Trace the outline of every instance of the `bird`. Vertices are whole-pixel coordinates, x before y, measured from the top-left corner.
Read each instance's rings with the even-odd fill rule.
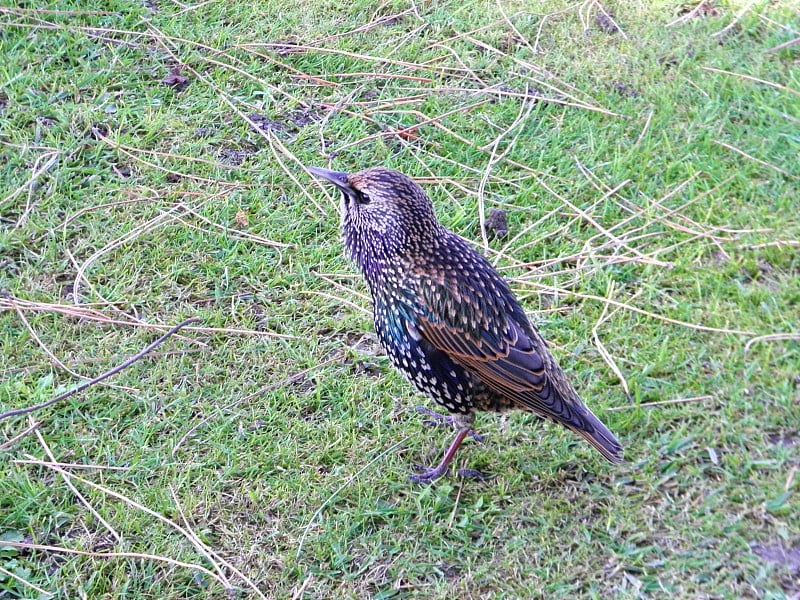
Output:
[[[334,185],[341,191],[341,233],[346,254],[358,265],[373,300],[373,320],[379,341],[392,363],[415,387],[449,412],[437,420],[453,424],[457,434],[435,467],[420,467],[409,479],[419,483],[431,483],[446,474],[462,442],[468,436],[479,438],[473,428],[476,412],[505,412],[517,408],[561,424],[585,439],[610,463],[622,463],[623,449],[616,437],[585,405],[512,292],[507,281],[466,240],[443,226],[438,220],[431,199],[409,176],[378,165],[351,174],[317,167],[306,167],[311,174]],[[476,471],[464,470],[463,475],[481,475]]]

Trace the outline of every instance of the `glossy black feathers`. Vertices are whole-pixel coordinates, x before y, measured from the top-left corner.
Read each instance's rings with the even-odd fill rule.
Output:
[[[505,282],[495,269],[463,239],[439,225],[429,198],[408,176],[383,168],[374,168],[350,175],[319,169],[310,170],[342,189],[342,231],[347,252],[359,266],[369,286],[374,304],[374,322],[380,340],[392,362],[416,387],[453,413],[468,416],[463,422],[469,424],[475,410],[502,411],[514,408],[529,411],[563,424],[586,439],[609,461],[620,462],[623,449],[612,433],[584,405]]]

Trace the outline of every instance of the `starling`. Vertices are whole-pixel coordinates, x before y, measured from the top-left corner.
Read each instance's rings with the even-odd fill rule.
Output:
[[[447,409],[458,432],[439,465],[412,476],[413,481],[430,483],[444,474],[465,437],[471,435],[475,412],[521,409],[558,422],[586,439],[608,460],[616,464],[622,461],[622,447],[613,434],[582,402],[505,281],[487,261],[462,238],[443,227],[436,218],[431,200],[409,176],[380,166],[350,174],[312,167],[309,172],[335,185],[342,193],[342,234],[347,253],[358,264],[371,292],[376,333],[391,362],[416,388]]]

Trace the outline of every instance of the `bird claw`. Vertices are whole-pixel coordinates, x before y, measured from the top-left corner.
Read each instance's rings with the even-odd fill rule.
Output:
[[[437,467],[426,467],[420,464],[415,464],[414,469],[420,472],[409,475],[409,481],[416,483],[430,484],[444,475],[447,469],[443,470]],[[487,479],[486,475],[480,471],[475,469],[465,469],[456,469],[456,475],[465,479],[473,479],[479,481],[483,481]]]
[[[455,419],[450,415],[443,415],[423,406],[417,406],[414,410],[428,417],[427,419],[423,419],[422,423],[430,427],[437,427],[454,426]],[[467,435],[480,444],[484,443],[484,436],[471,429]]]
[[[474,479],[478,481],[483,481],[487,479],[487,475],[478,470],[474,469],[468,469],[459,469],[455,472],[458,476],[466,479]]]
[[[424,419],[423,423],[430,426],[443,426],[447,424],[452,424],[452,417],[450,416],[443,415],[423,406],[416,406],[414,410],[430,418]]]
[[[414,469],[421,472],[409,475],[409,482],[418,483],[429,484],[438,479],[444,474],[437,468],[430,468],[420,464],[415,464]]]
[[[473,440],[480,444],[483,444],[485,439],[483,435],[479,434],[473,430],[470,430],[468,434]]]

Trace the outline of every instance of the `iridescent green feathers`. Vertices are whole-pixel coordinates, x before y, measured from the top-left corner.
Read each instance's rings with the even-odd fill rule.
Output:
[[[378,167],[349,175],[320,169],[311,169],[313,173],[335,184],[343,192],[342,227],[345,245],[365,277],[373,297],[375,328],[393,364],[417,387],[452,412],[465,414],[480,410],[504,410],[515,408],[530,411],[565,425],[589,441],[609,461],[620,462],[623,449],[612,433],[586,408],[503,279],[491,265],[464,240],[438,224],[430,199],[410,178],[398,172]]]

